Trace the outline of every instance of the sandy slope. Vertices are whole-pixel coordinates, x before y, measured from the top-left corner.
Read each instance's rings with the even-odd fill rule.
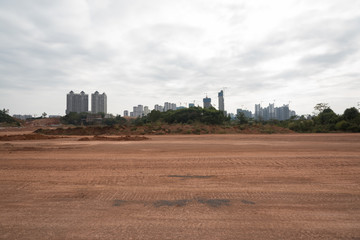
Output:
[[[151,136],[148,141],[124,142],[92,141],[80,142],[75,138],[43,140],[0,142],[0,239],[7,239],[360,239],[360,134],[291,134],[287,135],[191,135]]]

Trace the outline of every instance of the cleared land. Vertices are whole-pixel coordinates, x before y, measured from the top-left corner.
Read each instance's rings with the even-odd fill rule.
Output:
[[[19,141],[0,141],[0,239],[7,239],[360,239],[360,134],[278,134],[274,135],[174,135],[150,136],[148,141],[77,141],[81,137]]]

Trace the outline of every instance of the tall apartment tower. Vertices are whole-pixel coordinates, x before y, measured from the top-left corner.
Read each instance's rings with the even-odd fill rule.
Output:
[[[269,110],[269,120],[274,119],[276,119],[275,116],[276,118],[275,114],[275,110],[274,103],[272,104],[269,103],[268,112]]]
[[[146,116],[151,112],[148,106],[144,106],[144,116]]]
[[[208,108],[212,107],[211,102],[211,98],[208,98],[206,95],[206,98],[203,98],[203,108]]]
[[[101,94],[100,95],[98,91],[94,92],[96,93],[91,94],[91,112],[94,113],[107,113],[107,96],[105,93]]]
[[[164,105],[164,112],[165,112],[171,109],[171,103],[167,102],[165,102]]]
[[[144,109],[143,105],[138,105],[137,109],[137,113],[136,116],[138,117],[142,117],[144,114]]]
[[[219,111],[225,111],[224,106],[224,94],[222,89],[218,94],[218,101]]]
[[[255,104],[255,118],[256,120],[260,120],[262,117],[262,109],[260,104]]]
[[[77,94],[72,91],[70,91],[67,95],[67,103],[66,114],[68,114],[72,112],[80,113],[83,112],[88,112],[88,94],[84,94],[86,93],[83,91],[79,94]]]

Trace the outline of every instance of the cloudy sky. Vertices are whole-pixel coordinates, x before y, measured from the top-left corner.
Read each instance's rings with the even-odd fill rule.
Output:
[[[35,0],[0,0],[0,108],[10,109],[10,114],[40,114],[44,112],[64,115],[66,106],[66,94],[70,91],[92,93],[96,91],[105,92],[108,97],[108,112],[122,115],[125,109],[131,110],[134,105],[148,105],[152,110],[155,104],[162,104],[166,101],[184,105],[193,102],[202,105],[202,99],[207,93],[217,108],[217,92],[225,88],[225,107],[228,112],[235,112],[238,107],[254,111],[254,103],[260,103],[264,106],[274,102],[277,106],[290,103],[290,108],[301,114],[312,113],[314,105],[321,102],[329,103],[335,112],[342,113],[345,108],[356,106],[360,99],[360,0],[183,0]]]

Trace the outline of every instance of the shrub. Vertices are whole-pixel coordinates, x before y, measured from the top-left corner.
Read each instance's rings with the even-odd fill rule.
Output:
[[[335,125],[335,129],[338,130],[347,131],[349,129],[350,125],[347,121],[343,120],[339,122]]]

